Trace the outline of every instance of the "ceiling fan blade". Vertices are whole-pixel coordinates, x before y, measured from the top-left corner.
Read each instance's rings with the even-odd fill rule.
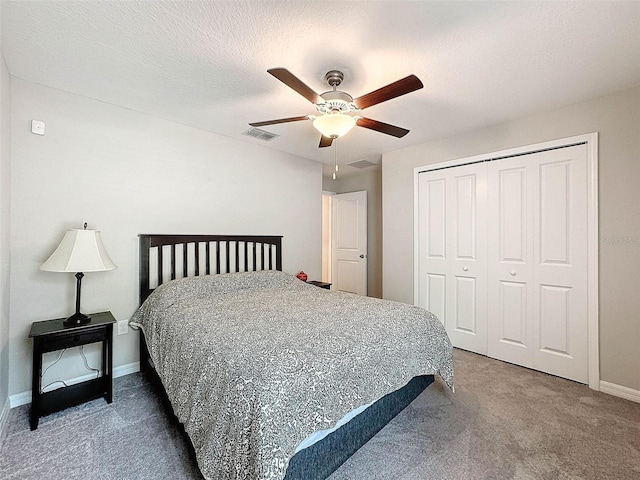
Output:
[[[320,104],[324,103],[324,99],[318,94],[285,68],[273,68],[266,71],[294,90],[312,103],[316,104]]]
[[[257,127],[276,124],[291,122],[297,121],[308,120],[308,116],[300,116],[296,117],[292,117],[280,119],[258,122],[249,123],[250,126]]]
[[[357,108],[361,110],[383,102],[414,91],[423,88],[423,83],[413,74],[402,79],[355,99],[354,103]]]
[[[363,117],[359,117],[356,122],[356,125],[400,138],[406,135],[410,131],[403,128],[388,124],[375,120]]]
[[[320,148],[326,147],[330,147],[332,145],[333,139],[332,137],[328,137],[323,135],[320,140],[319,147]]]

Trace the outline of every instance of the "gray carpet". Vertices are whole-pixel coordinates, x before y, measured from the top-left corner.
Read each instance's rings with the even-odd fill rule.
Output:
[[[432,385],[384,429],[331,476],[330,480],[513,479],[640,479],[640,405],[593,391],[582,385],[466,352],[456,350],[456,394],[452,393],[439,381]],[[184,439],[171,421],[149,381],[139,373],[116,379],[113,405],[98,400],[42,418],[37,432],[29,431],[28,406],[12,409],[0,446],[0,479],[72,479],[93,480],[122,479],[201,479]]]

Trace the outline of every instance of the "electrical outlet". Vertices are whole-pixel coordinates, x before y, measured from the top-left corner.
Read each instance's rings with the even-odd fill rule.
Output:
[[[123,321],[118,321],[118,329],[117,334],[119,335],[128,334],[129,329],[127,320],[121,320]]]

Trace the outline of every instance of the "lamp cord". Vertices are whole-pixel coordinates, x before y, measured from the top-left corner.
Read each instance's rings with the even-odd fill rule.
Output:
[[[64,387],[68,387],[70,385],[67,385],[64,381],[60,380],[56,380],[56,381],[50,383],[44,387],[42,387],[41,393],[45,393],[45,389],[57,383],[62,383]]]
[[[100,373],[100,370],[89,365],[87,358],[84,352],[84,345],[82,345],[80,350],[84,361],[85,366],[88,370],[97,372],[96,373],[96,378],[98,378]]]
[[[100,374],[100,370],[89,365],[88,360],[84,352],[84,345],[80,346],[80,351],[83,358],[85,367],[89,370],[96,372],[96,378],[98,378]],[[49,365],[44,371],[41,376],[43,379],[47,371],[60,360],[67,349],[65,347],[60,353],[54,362]],[[57,383],[62,383],[65,387],[69,386],[65,381],[57,380],[52,382],[41,388],[41,393],[44,393],[47,388]]]
[[[66,351],[66,348],[61,351],[56,360],[46,368],[42,374],[42,376],[44,376],[48,370],[60,360],[62,356]]]

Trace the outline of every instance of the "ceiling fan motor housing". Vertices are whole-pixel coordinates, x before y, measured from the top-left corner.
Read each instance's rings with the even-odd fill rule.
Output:
[[[334,112],[347,113],[357,109],[353,103],[353,97],[343,91],[333,90],[321,94],[320,96],[325,100],[325,103],[315,105],[318,111],[318,112],[322,114]]]

